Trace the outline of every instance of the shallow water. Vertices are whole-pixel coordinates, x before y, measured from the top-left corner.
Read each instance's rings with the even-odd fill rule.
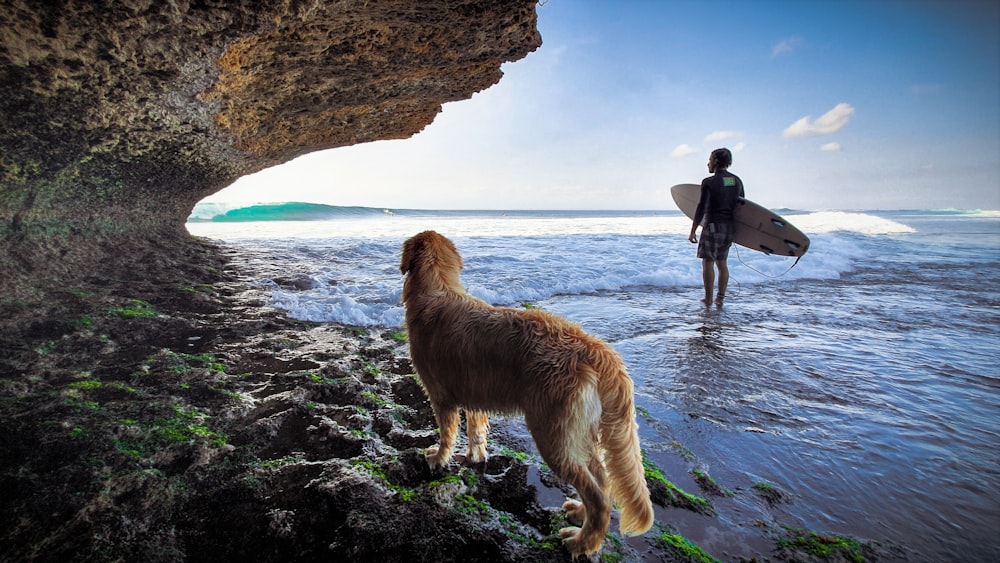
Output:
[[[283,225],[258,223],[271,231],[265,237],[251,225],[190,225],[193,232],[227,240],[273,292],[275,303],[300,317],[360,324],[400,325],[398,254],[401,240],[423,228],[435,228],[453,238],[465,258],[464,282],[472,293],[500,305],[530,302],[572,319],[612,343],[625,359],[636,382],[637,404],[650,414],[641,427],[643,443],[656,460],[683,446],[687,462],[708,472],[722,486],[739,491],[763,481],[792,494],[792,502],[774,507],[739,494],[719,516],[725,527],[709,517],[689,517],[673,525],[715,556],[742,555],[734,530],[761,520],[905,546],[912,560],[1000,560],[1000,367],[1000,219],[991,215],[898,213],[813,214],[790,217],[814,241],[808,255],[782,277],[769,278],[785,271],[792,262],[747,251],[731,256],[732,281],[725,308],[706,310],[700,303],[700,268],[685,237],[687,225],[681,217],[429,217]],[[305,291],[279,288],[271,279],[291,275],[307,276],[315,287]]]

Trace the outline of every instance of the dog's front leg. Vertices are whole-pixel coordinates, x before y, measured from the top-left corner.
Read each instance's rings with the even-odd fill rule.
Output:
[[[430,468],[434,469],[446,466],[450,460],[452,455],[459,422],[459,410],[454,407],[443,407],[432,404],[439,427],[439,445],[428,448],[425,451]]]
[[[466,410],[466,416],[468,443],[468,449],[466,459],[467,463],[484,463],[487,459],[486,443],[489,429],[489,419],[487,413],[480,411],[470,411]]]

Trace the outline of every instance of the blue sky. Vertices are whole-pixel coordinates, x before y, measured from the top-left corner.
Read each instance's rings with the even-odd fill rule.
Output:
[[[433,123],[412,139],[378,142],[318,152],[251,176],[210,197],[209,201],[246,202],[304,201],[336,205],[436,209],[675,209],[668,190],[676,183],[696,183],[705,176],[708,152],[723,145],[735,150],[732,171],[743,178],[749,198],[769,207],[803,209],[1000,209],[1000,10],[996,1],[815,1],[549,0],[537,8],[544,46],[523,60],[505,65],[501,83],[467,100],[448,104]]]

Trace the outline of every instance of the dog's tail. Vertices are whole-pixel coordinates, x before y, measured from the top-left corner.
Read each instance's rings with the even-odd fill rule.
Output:
[[[620,530],[623,535],[642,535],[652,527],[654,516],[641,455],[633,396],[633,384],[620,357],[612,350],[602,347],[594,351],[591,360],[598,377],[597,387],[602,407],[600,423],[600,441],[605,453],[605,464],[608,471],[611,496],[621,511]]]

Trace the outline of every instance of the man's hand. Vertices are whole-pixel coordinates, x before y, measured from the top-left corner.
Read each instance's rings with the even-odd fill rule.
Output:
[[[689,239],[688,237],[689,242],[693,243],[697,243],[698,242],[697,238],[696,233],[693,229],[689,235]]]

